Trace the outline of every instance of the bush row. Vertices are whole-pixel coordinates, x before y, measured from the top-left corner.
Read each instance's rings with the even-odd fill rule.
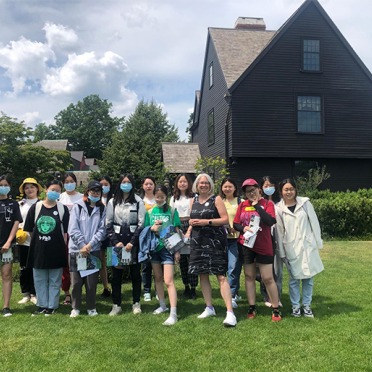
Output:
[[[330,192],[329,190],[321,191],[315,191],[307,195],[310,199],[315,209],[318,216],[324,238],[342,238],[355,239],[360,238],[364,239],[372,236],[372,189],[361,189],[355,192]]]

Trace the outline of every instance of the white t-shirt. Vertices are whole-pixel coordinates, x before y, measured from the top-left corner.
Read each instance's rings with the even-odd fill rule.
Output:
[[[171,197],[170,202],[170,206],[172,210],[177,209],[180,218],[183,218],[190,217],[190,200],[193,198],[186,197],[181,195],[179,199],[177,200],[174,199],[174,196]]]
[[[40,199],[36,198],[34,199],[24,199],[19,202],[21,215],[23,220],[23,222],[19,224],[19,228],[23,228],[25,222],[27,217],[28,212],[32,205],[38,201]],[[30,246],[30,244],[31,238],[29,233],[27,231],[27,237],[25,241],[22,245],[26,246]]]
[[[71,211],[73,204],[77,202],[83,198],[83,194],[82,194],[78,192],[72,195],[67,194],[67,192],[63,192],[60,196],[59,201],[63,204]]]

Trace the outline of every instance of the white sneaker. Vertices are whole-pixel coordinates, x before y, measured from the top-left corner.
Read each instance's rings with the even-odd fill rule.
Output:
[[[202,314],[201,314],[196,318],[202,319],[213,316],[216,316],[215,308],[211,309],[208,307],[206,307]]]
[[[121,306],[114,304],[110,313],[109,312],[109,316],[115,316],[121,313],[122,313],[122,309]]]
[[[238,295],[234,295],[236,296],[233,296],[233,299],[237,302],[241,301],[242,297]]]
[[[159,307],[155,310],[153,312],[154,315],[158,315],[163,313],[169,310],[168,309],[167,307],[163,308],[161,306]]]
[[[233,312],[227,311],[226,317],[224,321],[223,320],[223,325],[226,327],[235,327],[237,323],[236,317]]]
[[[310,318],[314,318],[314,315],[310,306],[311,305],[304,305],[303,308],[303,312],[304,316]]]
[[[31,294],[30,300],[35,306],[37,304],[37,300],[36,296],[32,295]]]
[[[87,310],[87,312],[88,316],[92,316],[90,317],[96,316],[98,315],[98,311],[97,313],[96,309],[90,309],[92,310]]]
[[[30,302],[30,296],[24,296],[19,302],[18,300],[18,304],[26,304],[29,300]]]
[[[142,312],[141,309],[140,303],[137,302],[132,305],[132,310],[133,314],[140,314]]]
[[[151,301],[151,293],[144,293],[144,294],[143,298],[144,296],[144,301],[147,302]]]
[[[264,305],[270,308],[272,307],[272,305],[270,301],[269,300],[265,300],[264,304],[266,304]]]
[[[238,305],[235,299],[233,297],[232,302],[232,306],[234,309],[238,307]]]
[[[174,325],[177,321],[177,316],[173,315],[170,315],[166,321],[162,323],[162,324],[166,326],[170,326]]]
[[[76,309],[73,309],[70,314],[70,318],[75,318],[79,316],[80,315],[80,311]]]

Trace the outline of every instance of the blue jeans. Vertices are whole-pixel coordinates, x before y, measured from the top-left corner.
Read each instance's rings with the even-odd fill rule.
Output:
[[[233,297],[238,294],[240,287],[240,278],[242,267],[242,263],[239,257],[239,253],[238,248],[237,239],[227,239],[228,267],[228,279],[231,290],[232,296]]]
[[[304,306],[310,306],[312,301],[313,287],[313,282],[314,284],[313,278],[303,279],[293,279],[290,275],[289,284],[289,293],[292,306],[299,307],[300,305],[300,285],[302,281],[302,302]]]
[[[57,309],[59,305],[60,290],[62,282],[62,276],[63,268],[49,269],[37,269],[33,268],[34,283],[36,292],[37,300],[37,306],[43,308],[53,309]]]

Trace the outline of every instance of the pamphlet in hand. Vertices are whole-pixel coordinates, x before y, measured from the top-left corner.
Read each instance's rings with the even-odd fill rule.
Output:
[[[249,226],[250,230],[245,232],[243,235],[244,237],[244,241],[243,245],[249,248],[253,248],[257,235],[258,231],[261,229],[259,225],[260,225],[260,217],[254,214],[251,218]]]
[[[107,266],[113,266],[113,267],[130,265],[132,261],[132,256],[131,252],[126,252],[125,248],[119,247],[113,246],[115,247],[108,247],[107,250]]]

